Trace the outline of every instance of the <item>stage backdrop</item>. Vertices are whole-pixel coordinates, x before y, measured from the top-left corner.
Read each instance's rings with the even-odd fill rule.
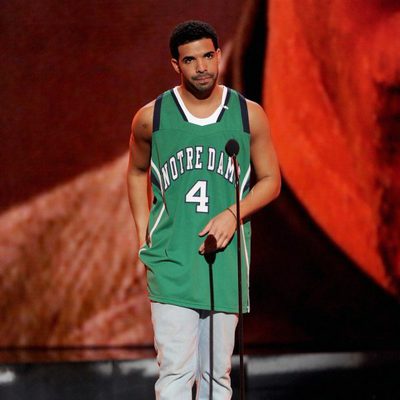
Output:
[[[246,319],[246,345],[308,345],[330,348],[353,345],[374,347],[397,344],[400,336],[399,275],[400,184],[395,178],[400,172],[399,120],[400,22],[398,1],[336,0],[322,4],[318,0],[222,1],[124,1],[53,2],[44,0],[25,4],[12,0],[2,5],[1,105],[0,290],[0,347],[34,347],[152,345],[152,333],[144,276],[135,274],[134,265],[137,243],[127,200],[125,180],[130,123],[135,110],[178,82],[169,63],[168,38],[171,27],[185,19],[203,19],[212,23],[220,33],[226,82],[241,88],[248,97],[262,102],[268,113],[285,180],[280,199],[253,218],[252,313]]]

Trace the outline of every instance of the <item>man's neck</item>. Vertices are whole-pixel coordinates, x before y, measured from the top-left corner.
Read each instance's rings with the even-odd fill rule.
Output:
[[[182,99],[189,111],[195,115],[200,116],[207,116],[211,114],[221,102],[223,91],[223,86],[215,85],[210,91],[204,92],[194,92],[185,87],[182,83],[178,88],[179,93]]]
[[[213,86],[210,90],[204,92],[195,90],[194,88],[188,87],[182,83],[178,88],[180,94],[185,103],[188,102],[194,105],[199,105],[205,102],[207,103],[212,102],[217,99],[220,99],[222,92],[222,86],[217,84]]]

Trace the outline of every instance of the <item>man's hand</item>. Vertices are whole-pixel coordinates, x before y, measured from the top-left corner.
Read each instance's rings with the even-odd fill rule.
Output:
[[[227,209],[222,212],[210,220],[207,224],[199,234],[200,237],[207,235],[206,240],[202,244],[199,249],[199,253],[203,255],[204,254],[214,252],[222,249],[226,247],[229,243],[236,229],[236,218],[234,212]],[[213,240],[209,239],[213,238]]]

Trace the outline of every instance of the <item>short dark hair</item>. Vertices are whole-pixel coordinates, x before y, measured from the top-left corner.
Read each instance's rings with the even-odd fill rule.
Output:
[[[190,20],[179,24],[174,28],[171,34],[169,43],[170,49],[171,54],[174,59],[179,59],[179,54],[178,47],[181,45],[202,39],[207,38],[211,39],[214,45],[215,50],[219,49],[217,33],[214,28],[209,24],[205,22],[197,20]]]

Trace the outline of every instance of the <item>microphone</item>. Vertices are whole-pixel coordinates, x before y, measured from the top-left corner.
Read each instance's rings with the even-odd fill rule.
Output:
[[[239,165],[236,157],[239,151],[239,144],[235,139],[231,139],[226,143],[225,150],[226,152],[233,162],[235,179],[234,184],[235,188],[236,208],[236,225],[237,263],[238,285],[238,310],[239,318],[238,323],[239,327],[238,331],[240,363],[240,399],[245,400],[244,388],[245,376],[244,376],[243,345],[243,322],[242,299],[242,267],[241,244],[241,232],[240,199],[239,176]]]
[[[229,157],[235,156],[238,154],[239,150],[239,144],[235,139],[231,139],[226,143],[225,150]]]

